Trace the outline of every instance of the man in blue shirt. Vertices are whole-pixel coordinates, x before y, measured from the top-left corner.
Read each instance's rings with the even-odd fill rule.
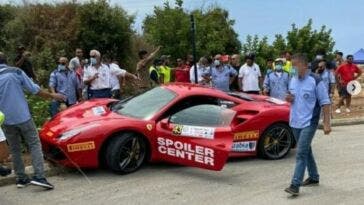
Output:
[[[236,78],[237,74],[236,70],[231,67],[228,65],[222,64],[221,60],[217,59],[215,59],[212,67],[210,68],[212,69],[207,72],[203,73],[203,77],[208,78],[212,81],[212,87],[216,88],[223,91],[228,92],[230,89],[230,85],[234,80]]]
[[[37,130],[31,116],[27,102],[24,94],[24,90],[44,98],[52,98],[61,101],[65,100],[64,96],[60,94],[50,93],[41,90],[39,86],[32,81],[24,72],[18,68],[10,67],[6,64],[6,58],[4,54],[0,52],[0,110],[5,114],[6,118],[2,127],[10,147],[13,165],[17,179],[16,180],[16,185],[20,188],[24,187],[30,183],[39,186],[49,189],[54,189],[53,185],[47,182],[44,175],[44,161],[39,138]],[[24,138],[30,150],[32,159],[32,163],[34,171],[34,176],[31,181],[25,173],[25,171],[21,153],[21,137]]]
[[[288,86],[290,79],[289,75],[287,72],[283,71],[283,61],[279,60],[275,60],[275,67],[274,71],[269,71],[271,72],[267,74],[264,80],[263,87],[263,93],[264,95],[268,95],[275,98],[283,100],[285,100],[288,90]]]
[[[68,107],[73,105],[77,103],[81,99],[82,95],[82,89],[79,81],[74,71],[68,68],[68,59],[62,56],[59,60],[59,64],[55,70],[50,74],[49,86],[52,93],[59,93],[67,97],[65,102],[61,102],[53,100],[51,104],[51,108],[50,112],[52,117],[58,113],[59,109],[61,103],[64,103]]]
[[[318,69],[317,67],[316,73],[319,74],[327,89],[327,90],[331,100],[332,98],[334,93],[336,82],[335,76],[333,72],[327,68],[327,64],[326,60],[322,59],[318,64]]]
[[[321,108],[322,106],[324,117],[323,124],[324,134],[326,135],[331,132],[330,119],[330,106],[331,104],[326,87],[320,77],[310,71],[308,67],[308,61],[306,55],[302,54],[295,54],[292,63],[298,74],[292,78],[289,85],[289,93],[286,98],[287,102],[291,102],[290,123],[291,128],[297,143],[296,164],[294,174],[290,186],[284,190],[296,197],[299,193],[299,186],[310,186],[319,184],[319,176],[314,157],[312,152],[311,143],[317,129],[320,116]],[[306,167],[307,167],[309,178],[302,183]]]

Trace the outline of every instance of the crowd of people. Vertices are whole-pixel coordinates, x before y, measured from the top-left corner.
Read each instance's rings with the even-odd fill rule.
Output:
[[[190,54],[183,58],[177,58],[174,67],[170,55],[159,55],[161,46],[150,53],[144,50],[138,52],[139,60],[136,66],[136,74],[131,73],[120,67],[118,61],[100,53],[97,49],[89,51],[89,58],[85,57],[83,49],[77,48],[74,56],[69,62],[66,56],[59,57],[56,68],[51,72],[49,79],[49,91],[43,91],[37,83],[37,76],[29,59],[31,53],[26,51],[24,46],[19,46],[14,65],[8,65],[5,53],[0,53],[0,110],[4,113],[5,119],[2,126],[5,134],[0,129],[0,145],[4,143],[5,135],[9,146],[17,179],[16,183],[18,187],[23,187],[30,183],[50,189],[54,187],[44,178],[43,156],[37,131],[31,116],[23,90],[42,97],[52,99],[50,110],[51,117],[55,115],[60,111],[84,100],[96,98],[113,98],[120,99],[124,97],[122,91],[127,78],[136,81],[136,93],[140,93],[159,85],[172,82],[193,83],[211,87],[226,92],[244,92],[249,94],[264,95],[292,102],[292,97],[295,86],[299,86],[299,82],[295,80],[295,76],[304,76],[306,67],[302,66],[301,70],[292,63],[292,52],[286,52],[275,59],[271,58],[266,60],[266,68],[262,70],[256,62],[254,54],[247,54],[243,56],[239,54],[227,55],[223,54],[207,57],[201,57],[194,66],[193,58]],[[302,61],[305,66],[306,61],[309,72],[320,77],[324,85],[319,93],[325,92],[331,101],[336,88],[341,98],[335,112],[340,113],[342,105],[346,106],[345,111],[350,113],[351,96],[347,91],[346,86],[349,82],[356,79],[361,75],[361,71],[353,62],[353,55],[348,55],[344,61],[343,53],[336,52],[335,61],[329,61],[324,54],[320,53],[309,63],[305,56],[295,57]],[[35,174],[31,181],[24,171],[24,165],[21,158],[21,136],[25,139],[31,153]],[[9,169],[0,166],[0,175],[9,175]],[[322,105],[329,104],[324,100]],[[1,158],[0,163],[5,159]]]

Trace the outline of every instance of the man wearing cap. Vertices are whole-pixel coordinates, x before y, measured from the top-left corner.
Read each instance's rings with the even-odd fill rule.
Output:
[[[27,51],[25,51],[25,47],[23,45],[19,45],[17,49],[17,53],[18,53],[15,59],[15,66],[23,70],[26,74],[29,77],[35,81],[37,81],[37,77],[34,71],[32,64],[31,60],[30,62],[31,53]]]
[[[274,71],[268,72],[264,80],[263,87],[264,88],[263,93],[264,95],[268,95],[275,98],[279,99],[284,100],[288,92],[288,87],[290,79],[289,75],[287,72],[283,71],[283,62],[280,58],[275,61]]]
[[[65,101],[65,96],[55,93],[51,93],[41,90],[39,85],[35,84],[20,68],[11,67],[6,64],[6,58],[4,54],[0,52],[0,109],[6,116],[4,123],[2,127],[10,147],[13,165],[16,176],[16,184],[18,188],[22,188],[29,184],[29,183],[49,189],[55,188],[45,179],[44,170],[44,160],[41,145],[36,127],[32,119],[28,104],[23,91],[25,90],[32,94],[45,98],[51,98],[60,101]],[[34,176],[31,181],[25,173],[24,164],[22,158],[21,137],[23,137],[28,146],[31,153]]]
[[[171,71],[172,69],[168,66],[170,62],[170,55],[162,55],[160,58],[162,64],[159,67],[159,73],[161,76],[162,82],[160,83],[165,84],[171,82]]]
[[[262,81],[262,76],[260,71],[260,67],[254,61],[256,56],[252,54],[248,54],[245,58],[246,63],[240,68],[239,73],[239,86],[240,90],[246,93],[251,94],[259,94],[260,92],[260,85]]]

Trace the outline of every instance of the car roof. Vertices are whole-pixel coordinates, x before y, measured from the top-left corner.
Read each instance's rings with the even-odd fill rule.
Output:
[[[176,93],[181,96],[188,95],[198,95],[203,94],[205,95],[212,94],[220,96],[226,96],[227,94],[217,89],[201,85],[189,83],[168,83],[170,84],[165,84],[160,87],[164,87]]]
[[[202,95],[209,95],[217,97],[230,98],[232,97],[238,100],[251,101],[255,100],[248,95],[244,93],[234,92],[224,92],[220,90],[210,87],[202,85],[187,83],[168,83],[170,84],[165,84],[161,86],[164,87],[176,93],[180,96]]]

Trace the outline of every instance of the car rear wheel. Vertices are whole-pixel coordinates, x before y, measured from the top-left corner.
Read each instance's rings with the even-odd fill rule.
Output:
[[[111,170],[120,174],[126,174],[131,173],[139,169],[143,163],[146,156],[146,144],[144,140],[140,135],[133,133],[124,133],[112,139],[109,143],[106,149],[106,161],[107,165]]]
[[[260,138],[258,148],[258,154],[262,157],[264,158],[273,160],[280,159],[286,156],[289,152],[292,146],[294,141],[293,139],[294,139],[293,135],[289,126],[285,124],[279,123],[280,124],[275,124],[271,126],[264,132]]]

